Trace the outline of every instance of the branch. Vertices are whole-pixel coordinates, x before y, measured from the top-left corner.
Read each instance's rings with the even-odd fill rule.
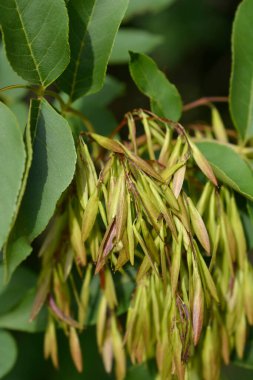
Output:
[[[185,112],[200,106],[209,105],[213,102],[228,102],[228,97],[222,97],[216,96],[218,97],[203,97],[187,104],[183,106],[183,111]]]

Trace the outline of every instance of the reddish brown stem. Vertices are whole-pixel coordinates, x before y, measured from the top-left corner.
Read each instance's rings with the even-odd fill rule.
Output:
[[[189,110],[193,109],[200,106],[206,105],[210,105],[210,103],[223,102],[228,102],[228,97],[222,97],[217,96],[215,97],[203,97],[187,104],[183,106],[183,111],[185,112]]]

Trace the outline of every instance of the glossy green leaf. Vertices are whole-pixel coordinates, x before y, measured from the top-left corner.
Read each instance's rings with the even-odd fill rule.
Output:
[[[198,147],[204,155],[211,165],[213,169],[215,174],[219,180],[223,182],[248,198],[252,200],[253,198],[253,173],[251,169],[243,159],[233,150],[228,146],[224,144],[210,141],[211,142],[201,142],[197,144]]]
[[[42,309],[42,310],[38,316],[34,321],[30,321],[30,316],[35,297],[36,293],[36,288],[31,288],[33,289],[28,290],[20,302],[14,307],[6,313],[0,315],[0,328],[5,328],[13,330],[31,332],[35,332],[44,331],[46,326],[47,318],[47,314],[46,309]]]
[[[59,80],[59,84],[64,91],[69,94],[72,101],[85,94],[92,93],[99,91],[103,84],[107,65],[116,34],[128,4],[128,0],[118,0],[115,7],[115,0],[106,0],[102,1],[90,0],[84,2],[83,0],[70,0],[68,3],[68,8],[70,23],[70,33],[71,59],[69,65]]]
[[[21,207],[14,228],[7,246],[5,257],[7,266],[7,276],[8,278],[18,265],[30,254],[31,250],[30,244],[45,228],[53,214],[58,200],[62,193],[71,182],[75,170],[76,154],[73,140],[69,125],[64,118],[57,113],[49,104],[45,99],[40,101],[34,100],[31,103],[31,130],[33,145],[33,158]]]
[[[150,98],[151,102],[151,107],[153,111],[160,116],[176,121],[180,118],[182,111],[182,103],[181,98],[175,86],[169,82],[163,72],[160,71],[153,60],[145,55],[131,52],[130,55],[131,59],[130,64],[130,72],[133,79],[140,91]]]
[[[155,0],[157,1],[151,0],[130,0],[128,8],[125,17],[127,20],[132,17],[146,12],[158,12],[175,2],[175,0]]]
[[[253,137],[253,46],[252,42],[253,38],[253,2],[250,0],[245,0],[240,3],[234,22],[232,38],[232,50],[233,54],[231,79],[230,98],[230,108],[233,121],[243,140]]]
[[[0,22],[2,26],[3,36],[8,58],[13,68],[21,77],[30,82],[47,86],[60,76],[69,62],[68,27],[68,21],[67,12],[64,0],[7,0],[0,0]]]
[[[15,363],[15,362],[17,358],[17,348],[16,343],[14,339],[11,334],[5,331],[1,330],[0,333],[0,378],[3,378],[11,369]]]
[[[26,159],[25,148],[22,136],[22,132],[14,115],[7,106],[0,102],[0,139],[1,143],[0,156],[0,176],[1,180],[0,193],[0,250],[8,236],[15,211],[25,165],[25,157]]]
[[[117,34],[110,59],[110,64],[120,64],[125,63],[129,61],[129,51],[137,51],[140,53],[148,53],[154,49],[157,46],[163,42],[162,36],[151,33],[144,30],[131,28],[120,28]]]

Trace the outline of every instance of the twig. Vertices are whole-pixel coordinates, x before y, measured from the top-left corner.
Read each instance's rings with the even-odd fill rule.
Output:
[[[203,97],[187,104],[183,106],[183,111],[185,112],[200,106],[210,105],[210,103],[214,102],[228,102],[228,97],[214,96],[215,97]]]

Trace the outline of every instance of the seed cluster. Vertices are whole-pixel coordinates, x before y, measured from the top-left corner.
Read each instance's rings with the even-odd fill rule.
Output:
[[[75,181],[69,193],[64,194],[58,213],[53,219],[41,248],[42,268],[32,318],[36,316],[44,303],[48,303],[49,317],[45,337],[45,357],[51,357],[54,365],[58,366],[56,322],[62,327],[69,338],[71,355],[78,371],[82,371],[82,355],[77,331],[86,327],[90,298],[91,281],[98,277],[101,291],[96,318],[98,348],[102,355],[106,371],[111,372],[114,361],[117,380],[124,379],[126,372],[126,355],[135,363],[141,363],[155,356],[160,380],[170,379],[174,376],[179,379],[190,379],[196,372],[205,380],[218,380],[221,362],[229,363],[231,353],[235,349],[239,357],[243,356],[248,323],[253,325],[253,271],[247,257],[247,248],[243,228],[233,192],[225,187],[219,189],[211,167],[181,125],[159,119],[155,115],[139,110],[125,116],[129,134],[127,141],[123,142],[91,133],[87,136],[93,149],[92,154],[81,136],[78,146],[78,158]],[[115,273],[120,272],[122,276],[130,265],[135,269],[135,286],[125,318],[117,316],[119,302],[115,280]],[[137,133],[137,124],[141,133]]]

